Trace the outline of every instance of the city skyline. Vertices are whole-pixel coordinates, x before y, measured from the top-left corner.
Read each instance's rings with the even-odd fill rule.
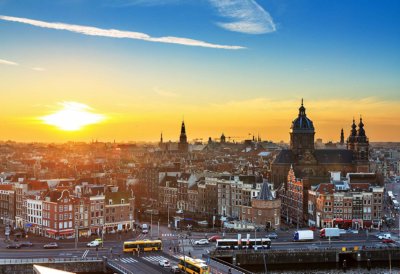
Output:
[[[179,139],[179,128],[183,117],[186,123],[188,140],[217,138],[222,134],[247,138],[249,134],[260,135],[263,140],[288,141],[291,122],[297,117],[300,100],[304,98],[308,116],[315,123],[316,137],[328,141],[338,141],[342,127],[347,138],[353,118],[363,117],[367,134],[371,141],[399,141],[400,128],[399,91],[400,38],[395,33],[400,20],[396,16],[400,4],[390,1],[374,1],[367,4],[356,1],[346,3],[270,1],[181,1],[177,0],[127,1],[27,1],[20,3],[4,0],[0,2],[0,86],[3,102],[0,112],[3,140],[51,142],[103,140],[108,141],[158,141],[162,131],[165,141]],[[66,104],[81,105],[83,113],[89,113],[87,125],[60,127],[44,119],[62,111]]]

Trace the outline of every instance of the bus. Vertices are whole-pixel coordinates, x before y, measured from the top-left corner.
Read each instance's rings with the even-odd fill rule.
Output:
[[[271,245],[271,240],[268,238],[260,238],[254,239],[255,238],[247,240],[248,239],[243,239],[241,240],[241,244],[239,246],[238,239],[217,239],[216,249],[230,249],[228,250],[237,249],[269,249]]]
[[[204,260],[199,259],[195,259],[187,256],[181,256],[179,259],[178,267],[185,273],[196,274],[208,274],[210,273],[210,269],[208,265],[206,264]]]
[[[123,252],[133,252],[133,251],[137,252],[138,250],[143,251],[158,251],[162,250],[162,241],[160,240],[138,240],[136,241],[125,241],[123,245]]]

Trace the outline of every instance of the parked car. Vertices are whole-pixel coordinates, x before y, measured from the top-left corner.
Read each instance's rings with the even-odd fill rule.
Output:
[[[221,236],[217,235],[214,235],[208,238],[209,243],[210,242],[215,242],[219,239],[221,239]]]
[[[53,242],[51,243],[45,244],[43,247],[43,248],[48,249],[52,249],[57,248],[59,247],[57,243]]]
[[[7,244],[6,248],[11,249],[18,249],[22,246],[19,244],[13,243],[8,245]]]
[[[88,247],[97,247],[101,244],[97,241],[96,240],[92,241],[88,243],[87,244]]]
[[[267,233],[266,237],[272,239],[278,239],[278,234],[276,232],[272,232],[268,234]]]
[[[175,265],[171,267],[170,272],[173,273],[182,273],[180,269],[177,265]]]
[[[159,261],[159,265],[163,267],[170,267],[171,266],[169,260],[165,259]]]
[[[394,243],[396,242],[392,239],[384,239],[383,238],[382,243]]]
[[[20,245],[22,247],[30,247],[34,245],[30,242],[26,241],[25,242],[21,242]]]
[[[196,241],[195,240],[195,245],[204,245],[209,244],[209,241],[206,239],[201,239]]]

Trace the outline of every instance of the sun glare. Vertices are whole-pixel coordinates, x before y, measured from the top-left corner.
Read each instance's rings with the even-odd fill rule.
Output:
[[[95,124],[100,122],[105,119],[104,115],[91,112],[92,108],[84,104],[75,102],[64,102],[60,104],[64,107],[62,109],[55,113],[47,116],[41,117],[45,124],[52,125],[57,127],[62,130],[69,131],[75,131],[79,130],[83,127],[91,124]]]

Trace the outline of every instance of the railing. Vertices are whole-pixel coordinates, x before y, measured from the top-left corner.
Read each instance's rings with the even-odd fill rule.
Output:
[[[95,257],[87,257],[83,259],[76,257],[73,257],[69,258],[35,258],[5,259],[0,259],[0,265],[7,265],[26,264],[47,263],[54,263],[75,262],[102,262],[102,260]]]
[[[135,273],[126,268],[112,261],[107,261],[107,266],[111,268],[115,271],[117,271],[121,274],[133,274]]]

